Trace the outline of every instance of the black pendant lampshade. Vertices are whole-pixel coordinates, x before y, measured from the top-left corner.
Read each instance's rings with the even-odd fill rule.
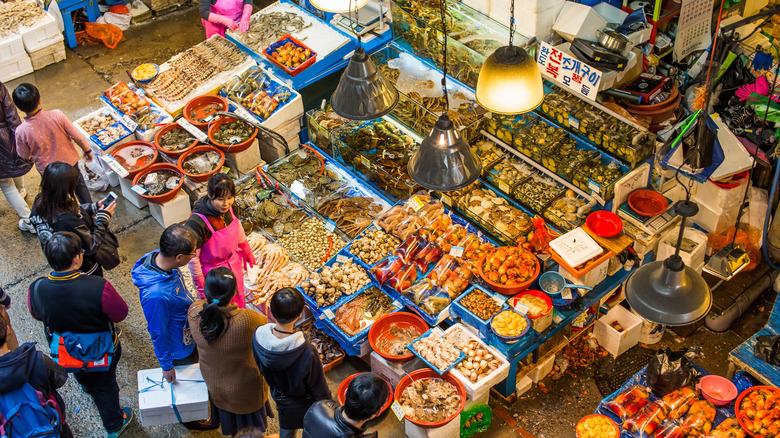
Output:
[[[446,192],[460,189],[474,183],[481,173],[481,161],[472,151],[466,142],[462,139],[447,115],[442,115],[435,124],[429,135],[423,139],[418,149],[408,162],[408,173],[419,184],[427,189]]]
[[[362,48],[358,47],[355,51],[334,92],[331,97],[331,105],[334,112],[345,118],[353,120],[370,120],[382,117],[390,112],[395,106],[400,98],[398,92],[392,83],[387,80],[370,59]]]

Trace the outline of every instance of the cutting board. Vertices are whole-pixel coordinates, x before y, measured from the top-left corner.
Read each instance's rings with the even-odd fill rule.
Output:
[[[622,232],[616,236],[612,237],[603,237],[599,236],[594,232],[588,228],[587,224],[583,224],[582,227],[590,236],[609,251],[615,254],[619,254],[634,243],[632,239]]]

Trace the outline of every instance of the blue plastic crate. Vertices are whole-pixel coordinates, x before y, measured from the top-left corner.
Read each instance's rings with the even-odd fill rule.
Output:
[[[407,307],[423,319],[429,326],[436,326],[450,316],[450,304],[448,305],[437,314],[433,316],[414,303],[413,299],[401,293],[400,299]],[[437,287],[437,288],[441,294],[447,295],[447,292]],[[423,280],[419,280],[416,284]]]
[[[459,303],[463,298],[475,290],[479,290],[492,297],[497,301],[501,301],[502,305],[498,313],[509,308],[506,302],[506,297],[497,293],[493,293],[479,285],[475,284],[469,288],[451,303],[450,308],[450,314],[461,319],[462,322],[475,328],[483,338],[487,338],[490,333],[489,324],[491,320],[483,320]]]
[[[358,258],[354,256],[343,248],[322,266],[331,266],[343,257],[352,260],[360,267],[365,270],[371,282],[366,286],[351,294],[347,295],[343,295],[332,305],[322,307],[318,307],[314,298],[307,295],[303,288],[299,286],[298,288],[303,293],[306,304],[310,307],[315,316],[319,316],[326,309],[336,309],[366,289],[377,283],[369,271],[369,266],[364,263]],[[322,268],[321,268],[317,270],[318,274]]]
[[[459,357],[456,361],[452,363],[446,368],[442,370],[436,367],[423,357],[414,347],[414,343],[424,338],[428,337],[437,332],[441,332],[441,337],[444,337],[443,333],[440,328],[434,327],[410,343],[408,347],[410,351],[423,361],[428,367],[435,371],[440,375],[444,374],[451,369],[456,365],[466,358],[466,354],[459,350],[453,344],[453,348],[459,352]]]
[[[333,322],[328,311],[323,311],[318,320],[323,322],[330,330],[332,332],[336,333],[343,340],[352,345],[358,344],[360,340],[366,337],[373,322],[367,326],[357,334],[351,336],[347,334]],[[357,293],[353,294],[338,307],[340,307],[346,304],[360,296],[364,295],[371,286],[375,287],[384,292],[384,291],[377,283],[373,283]],[[387,295],[393,300],[394,309],[388,313],[394,313],[401,310],[404,307],[401,301],[391,295]],[[330,311],[335,315],[335,313],[331,309]]]
[[[280,88],[284,88],[290,92],[290,97],[283,102],[279,102],[278,106],[269,114],[268,118],[264,118],[247,108],[243,103],[228,97],[224,90],[220,90],[219,95],[227,99],[231,105],[245,109],[250,114],[259,121],[263,122],[280,111],[297,97],[298,93],[287,86],[274,80],[269,76],[267,76],[268,80],[268,86],[264,89],[270,96],[274,96]]]

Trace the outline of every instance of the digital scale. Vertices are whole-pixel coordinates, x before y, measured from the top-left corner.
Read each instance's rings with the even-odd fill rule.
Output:
[[[639,214],[630,207],[627,202],[623,202],[619,207],[617,213],[622,219],[626,220],[643,231],[651,235],[658,235],[674,224],[679,216],[674,211],[674,203],[667,198],[669,205],[666,210],[661,214],[651,217],[644,216]]]
[[[345,30],[350,34],[357,32],[360,36],[370,33],[381,25],[380,20],[380,9],[383,16],[388,12],[388,8],[380,7],[379,1],[369,0],[367,4],[358,10],[356,20],[354,12],[353,14],[344,13],[334,17],[332,23],[340,27]]]

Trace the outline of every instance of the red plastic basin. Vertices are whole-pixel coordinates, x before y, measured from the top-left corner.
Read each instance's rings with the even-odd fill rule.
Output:
[[[445,374],[440,376],[437,372],[429,368],[419,369],[404,376],[397,385],[395,392],[395,399],[400,405],[403,392],[413,381],[423,380],[431,378],[442,379],[448,382],[454,386],[460,398],[460,404],[453,414],[442,420],[435,422],[423,422],[415,420],[406,415],[404,417],[414,424],[422,427],[429,428],[439,427],[448,423],[458,416],[465,406],[467,394],[462,383],[450,373]]]
[[[589,214],[586,220],[586,224],[590,230],[602,237],[613,237],[620,233],[623,227],[623,223],[619,216],[609,211],[603,210],[599,210]]]
[[[152,196],[150,195],[140,194],[138,195],[150,202],[162,204],[175,198],[183,185],[184,177],[181,170],[175,165],[167,163],[157,163],[137,173],[133,180],[133,185],[138,184],[148,174],[156,171],[165,170],[172,171],[179,175],[181,179],[176,187],[172,190],[161,195]]]
[[[629,205],[634,211],[643,216],[650,217],[658,215],[664,212],[668,206],[668,200],[662,195],[654,190],[644,189],[639,189],[631,193],[628,198]]]
[[[386,353],[379,344],[386,339],[395,337],[389,332],[392,327],[396,327],[404,329],[413,327],[418,330],[420,335],[428,331],[429,327],[423,319],[416,315],[408,312],[398,312],[385,315],[376,321],[371,326],[368,337],[371,346],[373,350],[386,359],[393,361],[405,361],[414,357],[414,354],[410,352],[404,355],[396,356]]]
[[[203,182],[207,181],[214,174],[221,170],[225,160],[224,153],[220,150],[212,146],[202,145],[204,146],[197,146],[181,155],[178,160],[177,165],[178,169],[186,176],[194,180]],[[218,152],[221,158],[220,164],[216,166],[215,169],[209,172],[201,174],[194,174],[184,171],[183,166],[184,161],[191,155],[198,152],[203,152],[205,151],[213,151]]]
[[[137,173],[147,168],[157,161],[159,153],[153,144],[145,141],[131,141],[114,149],[110,154],[112,156],[118,161],[120,165],[128,171],[128,175],[127,178],[132,180]],[[142,146],[150,148],[153,152],[153,156],[145,156],[137,160],[132,168],[126,164],[123,158],[119,158],[118,153],[123,150],[133,147],[137,147]]]

